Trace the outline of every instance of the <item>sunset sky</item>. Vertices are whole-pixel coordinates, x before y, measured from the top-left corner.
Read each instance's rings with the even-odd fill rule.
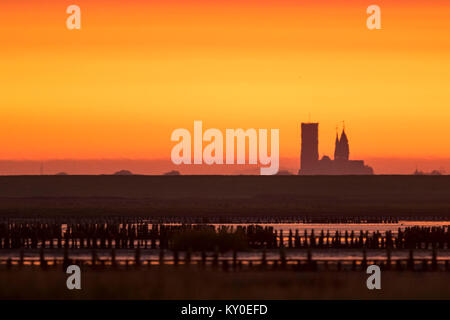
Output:
[[[335,129],[344,120],[350,143],[350,158],[367,160],[380,173],[392,173],[395,166],[400,173],[421,161],[432,161],[435,168],[443,167],[450,172],[450,27],[450,0],[344,1],[243,0],[87,1],[2,0],[0,4],[0,160],[101,159],[131,159],[170,160],[170,152],[174,144],[170,139],[171,132],[179,127],[193,131],[193,120],[202,120],[205,128],[273,128],[280,129],[280,157],[290,159],[295,167],[300,151],[299,122],[310,120],[320,122],[319,155],[333,155]],[[81,7],[82,30],[66,29],[66,9],[72,3]],[[382,30],[368,30],[366,9],[371,3],[381,6]]]

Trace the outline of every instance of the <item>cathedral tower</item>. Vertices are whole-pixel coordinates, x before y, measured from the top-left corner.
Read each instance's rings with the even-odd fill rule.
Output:
[[[335,148],[335,157],[334,155],[335,160],[342,161],[348,161],[349,159],[349,144],[348,139],[345,132],[345,129],[343,129],[339,140],[337,135],[336,137]]]
[[[302,123],[301,126],[301,171],[305,174],[312,174],[317,168],[319,158],[318,149],[318,123]]]

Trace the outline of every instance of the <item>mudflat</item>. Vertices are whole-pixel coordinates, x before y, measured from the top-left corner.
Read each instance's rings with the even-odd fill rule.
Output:
[[[180,216],[186,215],[197,216],[225,215],[236,216],[291,216],[304,215],[381,216],[428,217],[433,216],[450,217],[450,176],[275,176],[148,176],[142,175],[120,176],[99,175],[83,176],[67,176],[0,176],[0,215],[17,216],[52,216],[69,215],[73,216],[96,215]]]

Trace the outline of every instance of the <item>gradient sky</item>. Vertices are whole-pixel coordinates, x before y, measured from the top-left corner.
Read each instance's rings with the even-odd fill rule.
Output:
[[[344,120],[350,141],[351,159],[368,159],[397,159],[450,159],[450,2],[446,0],[346,1],[229,0],[101,1],[86,0],[56,1],[29,0],[25,1],[2,0],[0,4],[0,147],[0,160],[91,159],[170,159],[170,133],[178,127],[193,130],[193,120],[202,120],[205,128],[280,128],[280,157],[297,159],[299,155],[299,123],[310,120],[320,122],[320,154],[332,155],[336,127]],[[80,5],[82,12],[82,29],[74,32],[66,29],[66,7],[71,4]],[[369,31],[366,27],[366,9],[371,3],[381,6],[382,30]],[[391,171],[389,161],[382,160],[375,169],[379,172]]]

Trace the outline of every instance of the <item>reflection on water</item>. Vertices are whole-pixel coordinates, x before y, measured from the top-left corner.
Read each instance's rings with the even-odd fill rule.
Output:
[[[342,232],[348,231],[349,232],[354,231],[355,235],[359,235],[360,231],[367,232],[365,231],[374,232],[383,232],[390,231],[394,234],[398,233],[398,229],[404,230],[405,228],[412,227],[435,227],[450,226],[449,221],[400,221],[397,223],[387,223],[349,224],[341,223],[337,224],[309,223],[299,223],[277,224],[259,224],[257,225],[272,227],[277,231],[289,232],[289,230],[303,232],[306,230],[309,234],[313,229],[315,233],[323,231],[333,233],[337,231]],[[235,227],[240,226],[247,226],[250,224],[214,224],[214,226],[231,226]]]
[[[332,236],[335,232],[346,233],[354,232],[356,237],[362,232],[379,232],[383,234],[389,231],[396,235],[401,230],[412,227],[437,227],[450,226],[449,221],[400,221],[395,223],[366,223],[362,224],[350,223],[332,223],[328,224],[320,223],[289,223],[267,224],[256,224],[263,227],[271,227],[278,232],[283,231],[283,239],[286,244],[288,234],[297,230],[301,235],[305,230],[309,235],[313,230],[317,234],[329,232]],[[362,249],[353,249],[343,248],[337,249],[324,248],[310,250],[314,259],[334,260],[347,260],[360,259],[364,256]],[[1,249],[0,254],[0,259],[17,259],[22,253],[24,261],[40,261],[40,249],[26,249],[21,251],[17,249]],[[70,259],[88,260],[92,258],[93,249],[68,249]],[[308,253],[307,249],[290,248],[284,251],[287,259],[306,259]],[[387,258],[387,251],[383,249],[365,249],[367,259],[383,260]],[[127,260],[134,259],[136,253],[135,249],[115,249],[116,260]],[[160,249],[140,249],[140,255],[142,260],[158,260],[160,256]],[[259,260],[262,258],[262,250],[258,249],[250,250],[237,253],[239,258]],[[64,248],[44,249],[46,259],[64,259]],[[396,249],[391,251],[391,259],[408,259],[409,249]],[[416,249],[413,256],[418,259],[430,259],[432,255],[432,249]],[[95,253],[98,259],[111,259],[111,249],[95,249]],[[277,259],[281,256],[279,249],[268,249],[265,254],[267,259]],[[438,259],[450,259],[450,248],[437,250]],[[249,226],[251,224],[212,224],[217,228],[223,226],[233,228]],[[233,253],[229,252],[219,255],[223,258],[233,258]],[[191,253],[192,260],[201,259],[200,253]],[[166,257],[171,260],[173,253],[166,250]],[[63,235],[67,229],[67,225],[62,225]],[[184,259],[185,254],[181,252],[178,259]],[[206,254],[210,257],[214,254],[210,252]],[[166,224],[170,225],[180,225],[178,224]]]
[[[358,249],[315,249],[310,251],[314,260],[347,260],[362,259],[363,255],[363,251]],[[79,260],[88,260],[92,258],[92,250],[84,249],[78,249],[74,250],[69,250],[69,258]],[[285,253],[287,259],[306,259],[308,252],[306,249],[288,249]],[[125,249],[115,249],[116,260],[131,260],[135,258],[135,250]],[[262,258],[262,250],[249,250],[251,251],[238,252],[236,257],[245,259],[258,260]],[[153,249],[141,249],[141,260],[159,260],[161,251]],[[384,260],[387,258],[387,250],[378,249],[376,250],[365,250],[367,259]],[[46,259],[63,259],[65,250],[57,249],[44,250]],[[40,251],[36,249],[30,249],[23,252],[24,260],[30,260],[39,261],[40,257]],[[417,259],[432,259],[432,250],[422,249],[416,249],[413,256]],[[409,254],[409,250],[403,249],[390,251],[392,260],[399,259],[407,259]],[[98,260],[104,259],[109,260],[111,257],[111,250],[103,249],[97,249],[95,252]],[[0,252],[0,259],[18,258],[18,250],[9,250]],[[280,255],[280,251],[275,249],[266,251],[266,259],[279,259]],[[437,251],[438,260],[450,258],[450,250],[446,249]],[[220,258],[233,258],[233,252],[221,253]],[[192,260],[201,260],[201,254],[199,253],[191,253]],[[173,256],[173,252],[165,251],[165,257],[170,260]],[[178,255],[180,260],[185,259],[185,253],[181,252]],[[206,255],[211,258],[214,254],[211,252]]]

